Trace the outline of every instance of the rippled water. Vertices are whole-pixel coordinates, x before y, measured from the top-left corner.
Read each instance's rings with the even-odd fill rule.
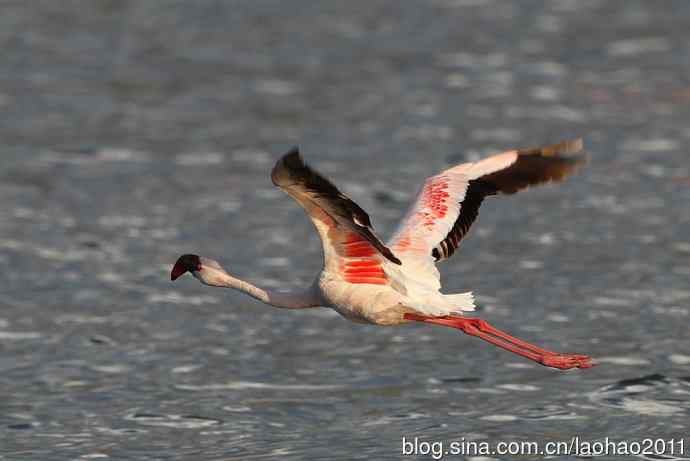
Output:
[[[684,2],[564,0],[511,3],[492,0],[436,0],[429,2],[259,2],[4,2],[0,8],[0,114],[0,266],[0,460],[116,459],[400,459],[402,436],[430,441],[566,441],[576,435],[585,440],[685,439],[689,458],[690,321],[690,173],[686,146],[690,138],[690,4]],[[387,329],[349,323],[327,310],[275,311],[235,293],[205,288],[190,278],[169,282],[170,264],[183,252],[213,256],[238,275],[267,287],[307,285],[320,268],[319,241],[299,207],[272,186],[267,175],[276,157],[297,143],[306,157],[370,212],[380,233],[390,234],[422,179],[448,165],[507,148],[551,142],[583,135],[592,160],[586,170],[565,184],[486,202],[470,238],[442,271],[448,292],[475,290],[485,320],[550,349],[592,354],[599,366],[565,373],[537,366],[451,330],[421,325]]]

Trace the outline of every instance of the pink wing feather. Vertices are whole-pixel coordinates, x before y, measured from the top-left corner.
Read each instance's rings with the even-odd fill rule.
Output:
[[[570,155],[582,150],[582,141],[578,139],[538,148],[508,151],[479,161],[460,164],[427,179],[388,245],[403,262],[403,267],[413,265],[418,273],[426,275],[427,280],[440,287],[439,275],[433,261],[448,258],[455,250],[475,219],[482,201],[487,196],[500,193],[511,194],[530,186],[560,180],[575,170],[586,159],[581,155]]]

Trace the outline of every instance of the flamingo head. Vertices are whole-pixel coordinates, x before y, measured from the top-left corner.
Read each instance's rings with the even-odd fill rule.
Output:
[[[193,274],[202,270],[202,262],[201,258],[197,255],[190,254],[186,254],[179,257],[172,269],[171,274],[171,280],[173,281],[185,273],[189,272]]]
[[[189,272],[197,279],[206,285],[215,286],[224,286],[227,281],[228,274],[217,261],[196,255],[190,254],[186,254],[179,257],[172,269],[171,274],[171,280],[175,280],[187,272]]]

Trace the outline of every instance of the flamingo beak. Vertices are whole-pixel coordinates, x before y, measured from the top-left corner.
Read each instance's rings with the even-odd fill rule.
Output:
[[[201,271],[202,267],[200,258],[198,255],[186,254],[179,257],[172,269],[171,274],[171,280],[174,281],[188,271],[193,272]]]
[[[183,261],[178,260],[175,264],[171,272],[171,281],[175,280],[188,271],[187,267],[186,266]]]

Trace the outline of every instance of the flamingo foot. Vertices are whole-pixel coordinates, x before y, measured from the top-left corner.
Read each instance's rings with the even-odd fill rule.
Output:
[[[591,357],[577,354],[563,354],[549,351],[514,337],[502,331],[495,328],[482,319],[451,316],[441,317],[435,317],[408,313],[404,315],[405,319],[441,325],[458,329],[471,336],[475,336],[492,344],[545,366],[565,370],[573,368],[589,368],[593,366]]]
[[[590,368],[594,366],[591,357],[585,355],[573,354],[563,354],[553,353],[551,354],[546,354],[542,356],[540,363],[545,366],[564,370],[574,368]]]

